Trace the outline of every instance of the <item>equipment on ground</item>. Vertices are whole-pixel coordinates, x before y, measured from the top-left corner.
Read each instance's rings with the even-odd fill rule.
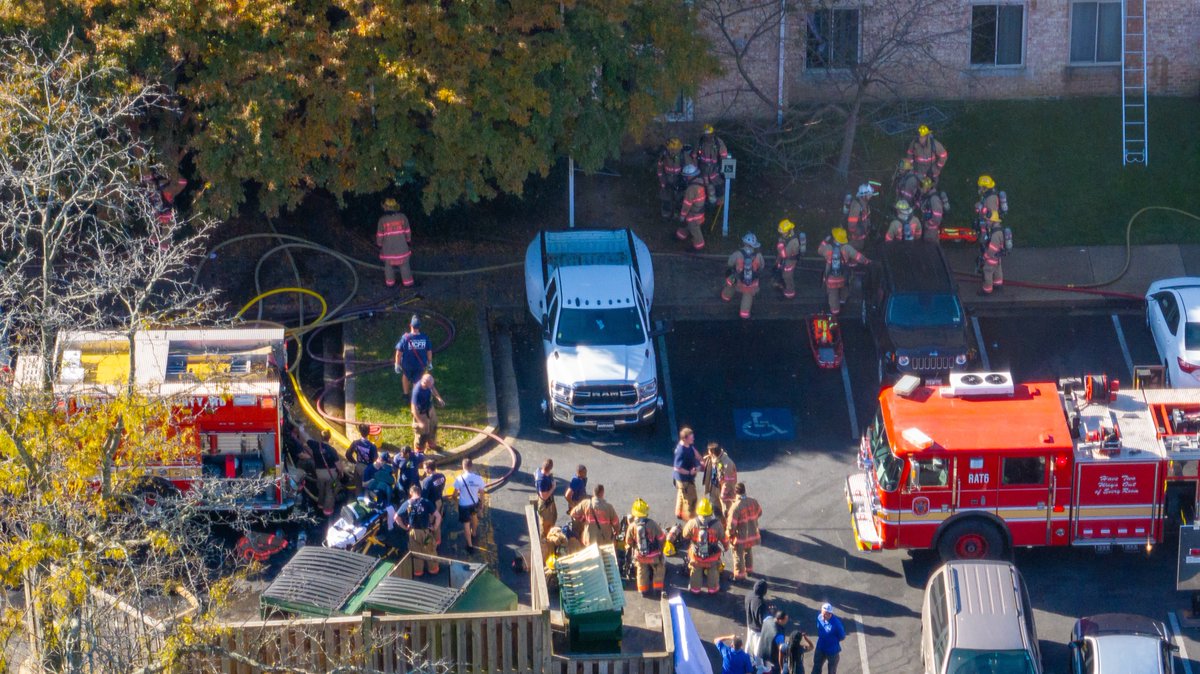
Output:
[[[568,623],[570,650],[577,652],[619,652],[623,629],[624,590],[614,546],[593,544],[579,552],[561,557],[556,561],[561,606]]]
[[[843,345],[840,327],[835,317],[828,313],[818,313],[810,316],[807,324],[809,341],[813,356],[818,366],[823,369],[835,369],[841,366],[843,359]]]

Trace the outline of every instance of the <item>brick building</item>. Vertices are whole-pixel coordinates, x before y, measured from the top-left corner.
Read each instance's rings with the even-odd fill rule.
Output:
[[[1122,52],[1129,41],[1129,66],[1137,66],[1141,40],[1137,20],[1122,21],[1122,5],[1128,3],[1128,17],[1141,15],[1142,0],[780,0],[787,7],[781,35],[779,6],[742,0],[695,0],[713,48],[724,64],[725,73],[707,82],[693,101],[679,100],[677,119],[773,114],[780,97],[789,103],[843,99],[856,91],[854,74],[870,66],[874,83],[866,88],[872,96],[889,97],[894,93],[915,98],[1012,98],[1065,96],[1116,96],[1121,94]],[[1149,95],[1196,96],[1200,91],[1200,0],[1145,0],[1146,77]]]

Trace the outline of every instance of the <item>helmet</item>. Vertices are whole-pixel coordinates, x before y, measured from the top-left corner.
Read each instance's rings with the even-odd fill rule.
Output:
[[[665,556],[674,556],[676,549],[672,541],[668,540],[663,543],[662,551]]]
[[[704,517],[708,517],[713,515],[713,508],[709,498],[704,498],[699,501],[696,510],[697,515]]]
[[[848,240],[847,231],[841,227],[836,227],[832,229],[831,233],[835,241],[840,244],[846,244]]]
[[[791,233],[795,229],[795,225],[789,219],[784,219],[779,222],[778,227],[778,233],[785,235]]]
[[[898,166],[899,170],[906,171],[912,170],[914,166],[913,161],[907,158],[902,158],[899,162]]]
[[[715,131],[714,127],[710,124],[706,124],[703,128],[704,135],[709,135],[714,133]]]
[[[921,124],[918,128],[918,132],[919,136],[923,137],[927,136],[931,134],[931,130],[927,125]]]
[[[900,199],[894,205],[895,209],[899,212],[910,212],[912,208],[908,201],[904,199]]]
[[[392,198],[386,198],[382,203],[382,210],[392,212],[401,210],[396,199]]]
[[[678,151],[682,149],[682,141],[678,138],[671,138],[666,145],[667,149],[673,151]]]
[[[921,179],[921,189],[925,191],[929,191],[934,186],[933,180],[927,176]]]
[[[550,571],[554,571],[556,567],[557,561],[557,555],[552,554],[547,557],[546,562],[546,568]]]
[[[695,164],[689,163],[684,166],[682,170],[682,174],[687,177],[693,177],[699,175],[699,169]]]
[[[995,211],[991,211],[989,214],[989,221],[992,222],[997,223],[1001,222],[1001,218],[999,213]]]
[[[648,516],[649,512],[649,506],[643,499],[639,498],[633,502],[631,509],[631,513],[634,517],[643,518]]]
[[[742,243],[744,247],[756,249],[760,247],[760,243],[754,233],[747,233],[742,238]]]
[[[866,197],[873,196],[875,192],[872,186],[868,183],[862,183],[858,188],[856,195],[858,197]]]
[[[990,175],[984,174],[979,177],[977,181],[978,187],[985,189],[991,189],[995,187],[995,181]]]

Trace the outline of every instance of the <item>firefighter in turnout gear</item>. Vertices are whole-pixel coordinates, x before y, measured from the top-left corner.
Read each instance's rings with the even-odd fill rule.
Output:
[[[780,275],[784,297],[790,299],[796,296],[794,276],[798,258],[804,252],[801,240],[795,231],[795,225],[790,220],[784,219],[779,222],[778,227],[779,236],[776,247],[776,268]]]
[[[911,205],[908,201],[901,199],[895,203],[896,216],[891,222],[885,236],[885,241],[889,242],[902,240],[909,241],[921,239],[923,235],[921,222],[913,212]]]
[[[659,185],[660,215],[665,220],[669,220],[678,210],[682,196],[684,184],[681,174],[684,163],[683,143],[677,138],[671,138],[660,153],[657,164],[657,174]]]
[[[975,207],[979,225],[980,236],[979,241],[981,250],[980,263],[982,274],[982,283],[979,295],[989,295],[1003,287],[1002,257],[1006,254],[1005,230],[1002,225],[1001,216],[1005,209],[1005,201],[997,190],[994,179],[989,175],[980,175],[977,182],[980,198]]]
[[[877,194],[871,183],[864,183],[859,186],[855,195],[849,205],[846,215],[846,223],[845,230],[850,244],[860,251],[864,247],[870,228],[870,210],[869,199]]]
[[[619,528],[619,517],[614,507],[604,499],[604,485],[596,485],[592,497],[576,506],[569,514],[572,520],[582,527],[581,540],[584,547],[596,543],[603,545],[614,543]]]
[[[914,169],[913,160],[905,158],[900,160],[895,176],[894,185],[894,192],[898,199],[908,200],[910,203],[914,202],[921,185],[921,176],[918,176]]]
[[[930,129],[927,125],[922,124],[918,129],[918,137],[911,142],[907,151],[907,158],[913,162],[916,174],[920,177],[930,177],[936,184],[947,160],[948,155],[944,146],[934,138]]]
[[[697,506],[697,517],[687,522],[682,531],[682,537],[691,543],[688,554],[689,576],[689,590],[693,593],[701,593],[702,587],[710,594],[718,593],[720,585],[720,559],[725,546],[722,523],[714,514],[711,502],[707,499],[702,499]]]
[[[734,488],[737,482],[737,470],[733,461],[721,446],[715,442],[709,442],[703,461],[703,470],[702,477],[705,495],[713,506],[715,514],[719,517],[724,517],[734,500]]]
[[[946,202],[935,188],[933,180],[927,177],[922,179],[920,194],[918,198],[919,207],[924,227],[923,239],[927,241],[937,243],[939,238],[941,223],[947,208]]]
[[[626,549],[631,551],[636,568],[636,580],[638,592],[645,594],[651,591],[662,591],[664,587],[666,566],[663,548],[666,537],[665,533],[655,521],[649,518],[649,506],[643,499],[639,498],[631,506],[631,517],[625,539]]]
[[[863,255],[853,246],[848,243],[847,232],[842,228],[834,228],[831,232],[831,236],[826,238],[818,248],[818,253],[826,260],[823,281],[826,288],[831,314],[836,318],[849,296],[850,264],[870,264],[870,260]]]
[[[415,284],[410,264],[411,260],[411,229],[409,221],[405,215],[399,212],[400,208],[396,199],[389,198],[384,200],[382,206],[384,213],[378,221],[376,238],[380,251],[380,258],[383,263],[385,282],[388,287],[395,286],[395,269],[399,267],[402,285],[409,288]]]
[[[744,483],[737,483],[735,487],[735,499],[726,511],[726,536],[733,549],[733,580],[741,580],[753,571],[752,547],[757,545],[761,542],[759,522],[762,513],[760,504],[754,499],[747,496]]]
[[[698,161],[701,174],[704,178],[707,190],[707,202],[711,205],[718,205],[724,202],[724,181],[720,171],[721,161],[729,156],[726,146],[723,140],[715,134],[715,128],[711,125],[705,125],[702,135],[697,146],[696,157]]]
[[[754,298],[759,289],[759,278],[765,265],[764,257],[758,251],[761,245],[753,233],[748,233],[742,237],[742,247],[730,255],[727,261],[729,272],[724,286],[721,291],[721,298],[727,302],[731,300],[735,291],[741,293],[739,314],[742,319],[749,319]]]
[[[676,230],[676,238],[682,241],[687,240],[690,234],[693,249],[698,251],[704,248],[705,244],[702,228],[705,219],[706,199],[707,192],[704,179],[695,164],[689,163],[682,168],[682,174],[686,180],[687,184],[679,210],[679,221],[685,225]]]

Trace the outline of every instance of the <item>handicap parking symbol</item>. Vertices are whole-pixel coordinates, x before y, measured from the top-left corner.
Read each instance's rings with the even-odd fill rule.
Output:
[[[745,440],[789,440],[794,438],[795,423],[791,411],[784,408],[763,408],[751,409],[741,408],[734,410],[734,421],[736,437]]]

